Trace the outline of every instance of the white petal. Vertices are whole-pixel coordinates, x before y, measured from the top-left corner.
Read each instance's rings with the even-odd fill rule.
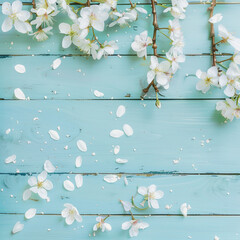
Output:
[[[16,66],[15,64],[15,70],[19,73],[25,73],[26,71],[25,66],[21,64],[17,64]]]
[[[125,114],[126,110],[125,106],[121,105],[120,105],[117,110],[116,112],[116,116],[119,118],[123,116]]]
[[[216,14],[212,17],[209,19],[209,22],[214,24],[220,22],[221,21],[223,17],[221,13],[218,13]]]
[[[47,189],[45,190],[49,190],[53,189],[53,185],[51,181],[46,179],[43,183],[43,188]]]
[[[138,187],[138,193],[142,195],[146,195],[147,193],[147,189],[148,188],[142,186]]]
[[[53,65],[51,65],[53,70],[57,69],[61,64],[61,59],[59,58],[57,59],[55,59],[52,64]]]
[[[29,199],[31,197],[32,191],[31,191],[28,189],[26,189],[23,193],[23,200],[25,201]]]
[[[71,28],[69,24],[65,23],[61,23],[60,25],[59,23],[59,27],[60,33],[67,34],[69,34],[71,30]]]
[[[9,2],[4,2],[2,5],[2,12],[4,15],[8,15],[12,14],[12,10],[11,5]]]
[[[186,217],[187,215],[188,210],[191,209],[190,205],[187,205],[187,203],[183,203],[180,207],[180,210],[183,216]]]
[[[82,222],[82,218],[81,215],[77,214],[79,215],[75,215],[75,220],[78,222]]]
[[[37,185],[37,178],[33,176],[28,179],[28,183],[30,186],[34,186]]]
[[[13,13],[17,13],[21,11],[22,7],[22,2],[18,0],[17,0],[13,2],[12,5],[12,9]]]
[[[117,181],[118,180],[118,176],[117,175],[109,174],[110,175],[105,175],[104,178],[105,181],[109,183],[113,183]]]
[[[123,129],[126,135],[128,136],[132,136],[133,134],[133,130],[131,126],[127,124],[124,124],[123,127]]]
[[[122,229],[124,230],[128,230],[131,226],[131,222],[124,222],[122,225]]]
[[[114,148],[114,154],[117,155],[118,154],[120,150],[120,146],[118,145],[117,144]]]
[[[32,208],[28,209],[25,213],[25,217],[26,219],[30,219],[34,217],[36,214],[36,209],[35,208]]]
[[[2,28],[1,26],[3,32],[7,32],[11,30],[13,25],[13,20],[9,17],[7,17],[2,24]]]
[[[38,189],[38,192],[37,192],[40,198],[41,197],[43,199],[47,199],[47,191],[43,188]]]
[[[105,94],[97,90],[94,90],[94,95],[97,97],[103,97],[104,95]]]
[[[83,176],[81,174],[77,174],[75,177],[75,183],[77,187],[78,188],[82,187],[83,183]]]
[[[24,224],[22,224],[18,221],[14,226],[12,230],[13,235],[14,234],[23,230],[24,226]]]
[[[87,151],[87,147],[86,143],[82,140],[78,140],[77,143],[77,147],[78,147],[80,151],[85,152]]]
[[[27,25],[28,23],[17,20],[15,20],[14,25],[15,29],[19,32],[24,34],[27,33],[28,30]]]
[[[63,40],[62,41],[62,47],[65,48],[65,49],[70,47],[72,43],[71,36],[64,36]]]
[[[77,156],[75,161],[75,165],[77,168],[81,167],[82,163],[82,157],[81,156]]]
[[[112,229],[111,225],[108,223],[104,223],[104,225],[107,231],[111,231]]]
[[[116,138],[118,138],[124,135],[124,132],[121,130],[119,130],[115,129],[117,130],[113,130],[110,132],[110,136]]]
[[[41,172],[38,176],[39,177],[37,177],[39,182],[44,182],[46,180],[47,176],[47,172],[45,170]]]
[[[74,191],[75,188],[73,183],[69,180],[65,180],[63,184],[64,188],[69,191]]]
[[[144,8],[140,7],[136,7],[136,10],[141,13],[147,14],[147,12]]]
[[[123,164],[128,162],[128,160],[126,159],[117,158],[116,161],[118,163]]]
[[[157,200],[153,199],[149,201],[151,202],[150,203],[152,207],[152,208],[157,209],[159,208],[159,205]]]
[[[23,92],[20,88],[16,88],[14,91],[14,97],[19,100],[26,100],[25,94]]]
[[[227,86],[224,91],[224,94],[229,97],[233,97],[235,93],[235,90],[233,86],[231,85],[227,85]]]
[[[71,225],[73,223],[75,219],[73,215],[68,215],[70,216],[67,216],[65,220],[66,224]]]
[[[56,169],[51,162],[52,161],[46,160],[44,164],[44,170],[48,172],[49,173],[53,173]]]
[[[7,164],[10,163],[15,162],[16,158],[16,155],[12,155],[10,156],[5,159],[5,163]]]
[[[57,134],[59,133],[54,130],[49,130],[48,132],[51,138],[54,140],[58,141],[60,138],[59,134]]]

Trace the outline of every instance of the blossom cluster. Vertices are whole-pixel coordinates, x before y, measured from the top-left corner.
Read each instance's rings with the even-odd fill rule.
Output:
[[[116,25],[126,26],[138,19],[138,14],[141,13],[147,14],[146,10],[131,3],[131,7],[122,12],[118,12],[117,7],[117,0],[112,0],[100,1],[100,4],[91,5],[89,0],[85,3],[80,3],[73,0],[36,0],[31,11],[22,10],[22,3],[20,0],[16,0],[11,4],[8,2],[4,2],[2,6],[2,13],[7,16],[2,25],[2,31],[7,32],[11,30],[13,26],[20,33],[31,35],[38,41],[46,41],[52,33],[54,18],[59,12],[64,12],[72,23],[71,24],[63,22],[59,24],[59,32],[64,35],[62,42],[62,48],[69,48],[73,43],[79,50],[85,54],[90,55],[95,59],[100,59],[104,56],[111,55],[118,49],[117,41],[107,41],[101,42],[96,35],[95,31],[102,32],[105,30],[107,20],[110,20],[109,27],[112,27]],[[69,3],[75,3],[73,2],[79,3],[81,7],[74,7]]]
[[[167,7],[164,5],[158,4],[165,8],[164,13],[170,12],[174,19],[169,20],[169,26],[164,28],[156,28],[163,36],[169,38],[171,46],[165,57],[159,55],[155,53],[151,58],[150,69],[147,74],[147,81],[149,85],[154,83],[157,88],[161,88],[168,89],[171,80],[173,76],[179,68],[179,63],[183,63],[185,60],[185,55],[183,54],[184,40],[183,34],[181,30],[180,19],[185,19],[185,12],[188,5],[187,0],[172,0],[172,7]],[[147,47],[150,46],[154,47],[155,42],[153,42],[153,39],[148,36],[148,32],[144,31],[139,35],[136,36],[134,41],[131,46],[134,51],[136,52],[138,57],[142,57],[147,58]],[[157,107],[162,107],[157,97],[156,103]],[[162,32],[162,30],[168,30],[169,36]],[[158,58],[164,59],[159,64]]]
[[[158,200],[162,198],[164,194],[161,190],[157,190],[157,186],[153,184],[147,187],[143,186],[138,187],[138,191],[137,189],[138,194],[142,196],[144,200],[140,203],[141,207],[137,207],[134,202],[134,198],[132,196],[132,200],[131,202],[125,201],[120,200],[121,203],[125,211],[131,213],[132,219],[129,221],[124,222],[122,225],[122,229],[125,230],[129,230],[129,233],[130,237],[134,237],[138,236],[139,232],[139,230],[142,230],[149,227],[149,224],[140,220],[135,218],[132,213],[131,209],[134,208],[138,210],[145,210],[149,208],[158,209],[159,207]],[[145,208],[145,203],[147,203],[147,205]]]
[[[196,89],[205,93],[209,91],[212,86],[217,87],[222,89],[227,98],[224,100],[217,102],[216,106],[216,110],[221,112],[222,116],[228,120],[232,121],[234,118],[240,118],[240,108],[239,104],[240,88],[240,67],[239,69],[240,61],[240,40],[234,36],[220,23],[218,26],[218,35],[221,39],[216,45],[227,43],[231,45],[234,49],[234,53],[227,59],[220,61],[216,61],[217,67],[216,65],[209,68],[206,73],[201,71],[202,70],[197,70],[196,75],[200,80],[196,85]],[[215,24],[222,20],[222,15],[218,13],[208,20],[210,23]],[[228,66],[222,64],[228,61],[230,62]]]

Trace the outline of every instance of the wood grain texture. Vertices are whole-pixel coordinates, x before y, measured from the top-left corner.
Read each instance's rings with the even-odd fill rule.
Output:
[[[1,171],[6,173],[10,172],[14,173],[18,169],[22,172],[40,172],[45,159],[51,160],[54,164],[59,166],[57,172],[65,172],[72,171],[76,156],[80,155],[84,158],[82,168],[74,171],[87,172],[128,172],[132,173],[151,172],[193,172],[238,173],[240,165],[237,160],[239,155],[238,132],[240,127],[237,120],[225,125],[223,118],[215,110],[216,101],[199,100],[185,101],[163,101],[161,110],[156,108],[153,101],[88,101],[57,101],[0,101],[0,111],[5,113],[0,124],[1,134],[1,154],[2,163],[5,158],[13,154],[17,154],[17,163],[13,165],[9,164],[2,164]],[[124,123],[130,124],[135,131],[132,137],[123,136],[117,139],[110,137],[109,132],[114,129],[121,129]],[[80,152],[75,144],[79,138],[87,142],[88,148],[86,153]],[[60,129],[60,141],[55,141],[47,134],[50,129],[57,130],[58,125]],[[124,105],[126,109],[126,114],[118,120],[115,114],[118,105]],[[116,157],[129,159],[128,164],[120,165],[115,162]],[[113,145],[120,145],[121,149],[119,155],[115,156],[113,152]],[[7,128],[14,129],[9,135],[4,134]],[[179,165],[172,162],[176,159],[180,159]],[[36,116],[39,120],[33,121]],[[68,150],[63,149],[68,145]],[[92,156],[93,151],[97,156]],[[209,143],[205,143],[208,138]]]
[[[186,218],[180,217],[147,217],[145,218],[140,218],[144,221],[149,223],[150,227],[140,232],[137,239],[143,240],[148,239],[158,240],[160,237],[169,240],[186,240],[190,238],[197,240],[212,240],[216,235],[224,239],[239,240],[239,231],[240,217],[190,217]],[[28,240],[56,239],[63,240],[81,239],[83,240],[90,239],[89,234],[92,236],[92,228],[95,223],[95,216],[83,216],[83,222],[77,224],[76,222],[71,226],[66,226],[60,216],[38,216],[28,221],[24,221],[25,227],[23,231],[14,235],[11,235],[12,228],[17,221],[23,221],[24,217],[21,215],[0,215],[2,227],[1,235],[4,240],[8,240],[12,239],[21,240],[23,239]],[[110,240],[114,239],[119,240],[130,238],[127,231],[121,231],[121,224],[125,221],[131,220],[128,217],[115,216],[109,218],[108,222],[112,225],[113,231],[106,233],[97,232],[95,238],[98,239]]]
[[[61,22],[69,22],[68,18],[63,14],[59,14],[56,18],[56,21],[54,25],[54,35],[44,43],[39,43],[32,39],[32,37],[18,33],[13,30],[7,33],[0,33],[1,40],[0,51],[1,54],[13,55],[20,54],[59,54],[63,55],[70,54],[82,54],[76,47],[72,46],[66,50],[61,47],[61,42],[64,35],[59,33],[58,26]],[[184,52],[187,54],[195,54],[210,53],[211,46],[211,42],[209,39],[209,26],[208,21],[209,15],[207,11],[208,4],[195,4],[189,6],[186,13],[186,19],[181,22],[185,40],[185,47]],[[132,24],[131,27],[119,28],[118,26],[111,28],[107,28],[106,32],[102,33],[98,32],[97,34],[100,40],[118,40],[119,50],[116,51],[117,54],[135,54],[130,46],[133,41],[135,36],[147,29],[151,37],[152,33],[152,17],[141,14],[138,21]],[[224,17],[222,23],[227,27],[230,32],[234,32],[239,38],[239,34],[236,31],[240,18],[238,14],[240,10],[240,5],[224,5],[220,4],[215,8],[215,12],[221,12]],[[159,6],[157,9],[159,21],[159,27],[167,27],[169,18],[171,18],[170,14],[162,14],[163,9]],[[163,36],[158,34],[158,42],[160,54],[169,50],[169,40]],[[220,53],[223,52],[227,53],[233,51],[231,47],[227,45],[219,48]],[[151,13],[151,6],[146,5],[145,7],[149,14]],[[120,10],[124,10],[128,6],[119,6]],[[4,20],[4,15],[0,14],[0,22]],[[148,49],[149,53],[153,53],[150,47]],[[25,9],[30,9],[30,6],[26,6]],[[109,38],[105,35],[109,33]]]
[[[240,208],[239,204],[240,198],[240,176],[217,176],[213,175],[207,176],[174,176],[170,175],[160,176],[145,176],[123,175],[118,181],[112,184],[108,183],[103,180],[104,174],[95,176],[91,175],[83,175],[83,187],[70,192],[64,189],[63,182],[68,179],[74,183],[75,174],[49,174],[48,179],[52,181],[54,186],[53,190],[49,191],[50,202],[46,203],[46,200],[41,199],[35,195],[31,195],[33,200],[23,201],[22,196],[25,189],[29,187],[27,182],[28,176],[0,174],[0,187],[4,192],[0,192],[1,200],[0,213],[24,213],[29,207],[33,207],[37,209],[38,213],[43,212],[49,214],[60,214],[65,203],[70,203],[77,207],[80,213],[85,214],[127,214],[118,200],[130,201],[131,197],[135,195],[139,186],[147,186],[154,184],[164,192],[164,197],[159,200],[160,209],[149,209],[144,211],[132,210],[134,214],[154,215],[155,214],[177,214],[181,215],[180,208],[181,204],[187,202],[193,208],[189,210],[189,214],[219,214],[240,215]],[[137,195],[135,200],[138,204],[143,201],[142,196]],[[128,178],[129,185],[125,186],[124,181],[125,176]],[[170,209],[165,209],[166,204],[173,207]]]
[[[49,99],[97,99],[92,91],[98,90],[104,93],[103,99],[139,99],[142,93],[142,89],[147,86],[146,76],[149,70],[150,58],[143,60],[135,56],[125,56],[121,58],[115,56],[97,61],[78,56],[62,58],[62,65],[56,70],[52,70],[51,64],[58,57],[54,56],[21,56],[15,57],[0,58],[0,70],[2,74],[0,81],[0,98],[7,99],[14,99],[13,92],[16,87],[20,88],[31,99],[43,99],[46,97]],[[207,70],[211,62],[210,56],[188,56],[185,63],[181,64],[181,68],[173,78],[170,85],[170,88],[166,91],[162,89],[161,92],[165,97],[159,97],[165,99],[220,98],[225,98],[222,90],[213,87],[206,95],[196,90],[196,83],[199,81],[195,75],[197,69]],[[23,64],[26,68],[26,74],[18,74],[14,69],[15,64]],[[151,90],[145,98],[156,98],[155,93]],[[218,59],[224,59],[227,57],[221,57]]]

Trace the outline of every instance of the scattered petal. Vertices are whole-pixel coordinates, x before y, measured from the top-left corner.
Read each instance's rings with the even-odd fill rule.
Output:
[[[126,212],[130,211],[133,206],[132,203],[128,202],[129,201],[124,201],[120,200],[121,203],[123,207]]]
[[[82,163],[82,157],[81,156],[77,156],[75,161],[75,165],[77,168],[81,167]]]
[[[221,13],[218,13],[216,14],[212,17],[209,19],[209,22],[213,24],[217,23],[221,21],[223,17]]]
[[[14,95],[16,99],[21,100],[26,100],[25,94],[23,92],[20,88],[16,88],[14,91]]]
[[[181,212],[184,217],[187,217],[188,210],[192,209],[191,208],[191,206],[186,203],[183,203],[180,208]]]
[[[14,234],[23,230],[24,226],[24,224],[21,224],[19,220],[14,226],[12,230],[13,235]]]
[[[69,191],[74,191],[75,188],[73,183],[69,180],[65,180],[63,184],[65,189]]]
[[[5,159],[5,163],[7,164],[10,163],[15,162],[16,158],[16,155],[12,155],[10,156]]]
[[[78,140],[77,143],[77,147],[78,147],[80,151],[85,152],[87,151],[87,147],[86,143],[82,140]]]
[[[57,141],[61,138],[60,137],[58,133],[54,130],[49,130],[49,132],[48,132],[51,138]]]
[[[117,158],[116,161],[118,163],[123,164],[128,162],[128,160],[126,159]]]
[[[117,181],[118,180],[118,176],[116,175],[110,174],[105,176],[104,175],[104,180],[109,183],[113,183]]]
[[[15,64],[15,69],[17,72],[22,74],[25,73],[26,70],[24,65],[18,64],[16,66]]]
[[[113,130],[110,132],[110,136],[116,138],[118,138],[124,135],[124,132],[121,130],[119,130],[115,129],[117,130]]]
[[[119,118],[123,116],[124,115],[126,111],[125,106],[121,105],[120,105],[117,110],[116,112],[116,116]]]
[[[97,90],[94,90],[94,95],[97,97],[103,97],[104,95],[105,94]]]
[[[83,176],[81,174],[77,174],[75,177],[75,181],[77,188],[78,188],[82,187],[83,183]]]
[[[131,126],[127,124],[124,124],[123,127],[123,129],[126,135],[128,136],[132,136],[133,134],[133,130]]]
[[[29,190],[31,189],[26,189],[23,193],[23,200],[25,201],[29,199],[31,197],[32,191]]]
[[[48,173],[52,173],[55,172],[56,169],[51,162],[52,161],[46,160],[44,164],[44,170],[48,172]]]
[[[114,154],[117,155],[118,154],[120,150],[120,146],[118,145],[117,144],[114,148]]]
[[[26,219],[30,219],[34,217],[36,214],[36,209],[35,208],[32,208],[28,209],[25,213],[25,217]]]
[[[58,58],[54,60],[51,66],[52,66],[53,70],[57,69],[61,64],[61,60],[62,59]]]

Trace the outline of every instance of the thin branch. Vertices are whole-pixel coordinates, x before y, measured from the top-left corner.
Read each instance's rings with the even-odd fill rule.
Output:
[[[154,56],[157,56],[158,57],[157,51],[157,47],[156,40],[157,30],[159,30],[159,27],[157,21],[157,16],[156,11],[155,0],[151,0],[152,9],[153,19],[153,25],[154,29],[152,41],[152,46],[154,54]]]
[[[216,66],[216,51],[218,51],[216,47],[215,39],[215,35],[214,24],[212,23],[210,23],[211,27],[210,32],[210,36],[212,43],[212,66]],[[207,9],[210,11],[210,19],[213,15],[214,9],[216,5],[216,0],[212,0],[211,6]]]
[[[35,0],[32,0],[33,9],[34,8],[36,8],[36,5]]]

